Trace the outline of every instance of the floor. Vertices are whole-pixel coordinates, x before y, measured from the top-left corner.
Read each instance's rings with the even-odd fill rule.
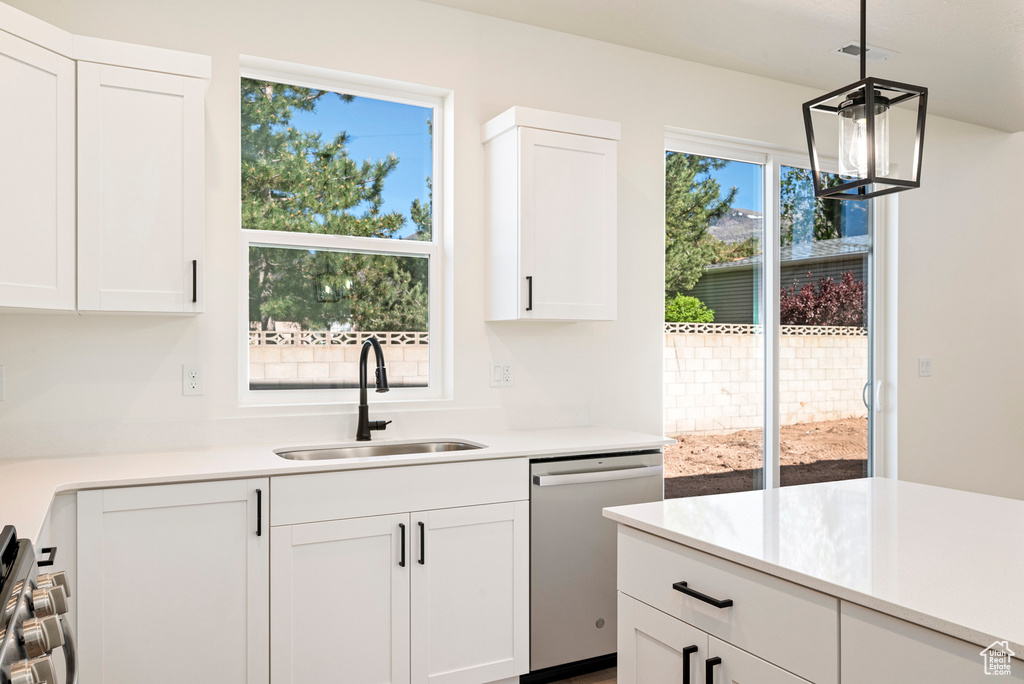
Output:
[[[616,684],[616,668],[609,668],[609,669],[578,676],[556,682],[551,684]]]

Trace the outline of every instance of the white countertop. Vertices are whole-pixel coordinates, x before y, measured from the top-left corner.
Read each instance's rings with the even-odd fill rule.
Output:
[[[399,443],[414,441],[468,441],[486,445],[483,449],[451,452],[312,461],[291,461],[274,454],[275,449],[323,445],[281,444],[185,451],[132,453],[123,455],[0,460],[0,523],[15,525],[20,536],[35,540],[44,522],[54,495],[63,492],[110,487],[255,477],[395,466],[505,458],[578,455],[660,447],[672,442],[661,437],[626,431],[585,427],[492,433],[424,436],[416,440],[375,439],[370,444]],[[367,444],[349,442],[336,445]]]
[[[984,647],[997,640],[1008,640],[1013,651],[1024,654],[1024,501],[996,497],[881,478],[873,478],[672,500],[604,509],[605,516],[623,524]]]

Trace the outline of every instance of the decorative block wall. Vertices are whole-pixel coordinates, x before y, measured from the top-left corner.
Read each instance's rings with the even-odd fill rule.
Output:
[[[763,339],[760,326],[720,324],[666,324],[664,381],[665,397],[665,435],[672,436],[687,433],[726,433],[738,430],[761,428],[763,419]],[[862,394],[867,378],[868,336],[863,328],[783,326],[780,347],[780,420],[783,425],[867,416]]]
[[[323,331],[309,331],[299,332],[255,331],[250,333],[249,346],[249,376],[251,382],[270,388],[275,385],[290,386],[296,383],[304,383],[358,386],[359,357],[363,340],[375,335],[381,344],[388,372],[389,383],[394,387],[409,386],[426,386],[429,374],[429,349],[427,333],[335,333]],[[371,354],[368,377],[370,383],[374,382],[372,366],[374,360]]]

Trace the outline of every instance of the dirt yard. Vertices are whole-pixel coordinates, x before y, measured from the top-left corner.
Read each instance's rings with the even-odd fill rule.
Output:
[[[762,465],[762,430],[747,430],[724,435],[686,435],[679,437],[678,443],[665,448],[665,498],[674,498],[754,489],[755,477],[760,478]],[[850,479],[865,476],[867,452],[867,420],[861,417],[841,420],[790,425],[781,428],[781,485]]]

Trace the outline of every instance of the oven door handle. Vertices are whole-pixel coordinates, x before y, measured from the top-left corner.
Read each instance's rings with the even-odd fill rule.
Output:
[[[78,684],[77,650],[73,634],[67,619],[66,615],[59,615],[64,641],[64,650],[66,666],[66,684]]]
[[[663,465],[624,468],[622,469],[591,471],[550,475],[533,475],[533,484],[540,487],[551,486],[594,483],[650,477],[661,477],[663,473]]]

